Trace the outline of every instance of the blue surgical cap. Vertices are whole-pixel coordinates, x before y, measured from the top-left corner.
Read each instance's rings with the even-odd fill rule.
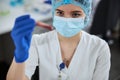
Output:
[[[91,4],[92,0],[52,0],[52,5],[53,9],[52,10],[54,11],[52,11],[54,15],[55,10],[59,7],[63,5],[70,4],[71,4],[81,7],[79,8],[83,8],[82,9],[86,15],[85,22],[85,26],[88,24],[90,15],[91,13]]]

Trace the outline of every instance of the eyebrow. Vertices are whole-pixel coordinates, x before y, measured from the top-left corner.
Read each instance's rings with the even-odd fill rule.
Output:
[[[71,11],[74,12],[81,12],[83,11],[79,11],[75,10],[77,11]]]
[[[60,11],[65,12],[61,10],[59,10],[61,9],[56,9],[56,11]]]
[[[75,11],[70,11],[73,12],[83,12],[79,10],[73,10]],[[56,11],[58,11],[65,12],[61,10],[59,10],[61,9],[56,9]]]

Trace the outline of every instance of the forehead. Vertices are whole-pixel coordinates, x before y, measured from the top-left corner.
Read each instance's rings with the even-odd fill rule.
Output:
[[[57,9],[65,11],[83,11],[82,8],[81,8],[78,6],[71,4],[66,4],[68,5],[63,5],[57,8]]]

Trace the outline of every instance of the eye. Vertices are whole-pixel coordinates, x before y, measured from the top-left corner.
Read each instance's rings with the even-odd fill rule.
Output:
[[[64,12],[60,11],[56,11],[56,14],[59,16],[64,16]]]
[[[81,17],[83,15],[79,13],[72,13],[72,17],[75,18]]]

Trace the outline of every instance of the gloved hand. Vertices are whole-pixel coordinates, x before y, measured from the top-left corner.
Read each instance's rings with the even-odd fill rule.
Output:
[[[32,32],[35,26],[35,21],[29,17],[31,16],[29,15],[23,15],[25,16],[21,16],[17,18],[16,18],[13,30],[12,29],[11,35],[15,45],[15,51],[14,52],[15,60],[17,63],[21,63],[25,61],[26,61],[27,57],[28,59],[29,53],[29,49],[31,41],[32,36]]]

